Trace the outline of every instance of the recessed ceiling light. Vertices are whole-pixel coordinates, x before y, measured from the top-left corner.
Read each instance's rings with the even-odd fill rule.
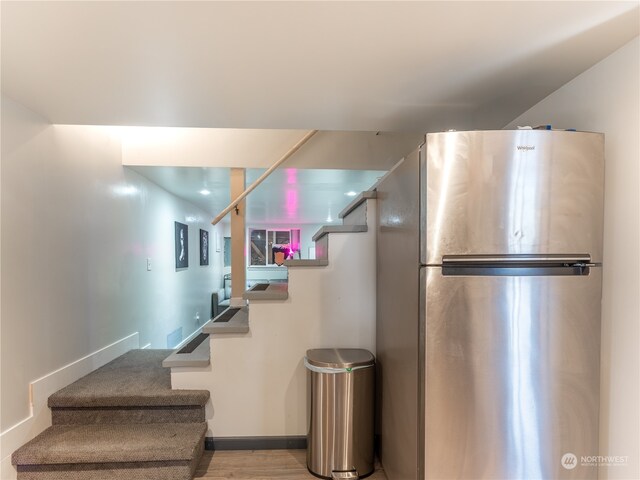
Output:
[[[355,196],[358,194],[354,191],[348,191],[350,192],[346,192],[345,195],[351,197]]]
[[[113,193],[119,196],[133,196],[140,192],[139,191],[138,188],[132,185],[126,184],[121,185],[116,185],[110,188]]]
[[[211,192],[210,191],[206,189],[203,189],[199,191],[200,194],[205,196],[210,195]]]
[[[329,215],[326,220],[328,222],[332,222],[333,220],[331,216],[332,215]]]

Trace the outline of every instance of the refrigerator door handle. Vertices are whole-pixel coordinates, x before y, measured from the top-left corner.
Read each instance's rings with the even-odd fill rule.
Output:
[[[542,254],[540,255],[446,255],[442,257],[442,265],[445,266],[495,266],[509,267],[524,266],[559,266],[563,267],[574,266],[597,266],[591,262],[591,256],[588,254]]]
[[[589,276],[591,267],[595,267],[599,265],[590,262],[590,256],[585,254],[576,254],[574,255],[453,255],[444,256],[442,260],[442,275],[447,276]]]
[[[555,276],[590,276],[591,267],[584,264],[576,264],[568,266],[552,266],[554,267],[536,265],[522,266],[486,266],[470,265],[442,266],[442,276],[483,276],[487,277],[492,276],[496,277],[499,276],[522,277],[533,276],[544,276],[548,277]]]

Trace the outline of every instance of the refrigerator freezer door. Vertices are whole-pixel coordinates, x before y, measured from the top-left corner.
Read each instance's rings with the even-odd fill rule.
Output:
[[[426,480],[486,478],[508,480],[537,479],[597,479],[597,466],[582,465],[581,456],[598,455],[599,375],[601,268],[591,268],[588,276],[443,276],[440,266],[421,268],[421,307],[426,328],[425,455]]]
[[[604,138],[602,134],[577,132],[520,130],[516,131],[452,132],[429,134],[421,159],[421,264],[438,265],[444,255],[508,254],[588,254],[594,263],[602,262],[603,196],[604,166],[603,154]]]

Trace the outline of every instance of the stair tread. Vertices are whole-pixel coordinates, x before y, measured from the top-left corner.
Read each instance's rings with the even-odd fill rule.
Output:
[[[323,267],[328,266],[328,261],[325,259],[291,259],[289,260],[285,260],[284,265],[288,267]]]
[[[162,365],[167,368],[184,367],[207,367],[210,363],[210,345],[209,334],[201,329],[199,334],[186,346],[188,346],[195,341],[201,341],[192,351],[185,351],[185,346],[172,352],[168,357],[163,360]]]
[[[243,293],[243,298],[247,300],[286,300],[288,297],[288,283],[271,283],[263,290],[255,289],[258,287],[265,284],[256,284],[248,290]]]
[[[330,233],[359,233],[367,231],[367,225],[326,225],[320,228],[312,238],[313,241],[317,241],[324,236]]]
[[[203,442],[207,427],[207,423],[165,423],[161,424],[128,424],[70,425],[49,426],[45,431],[12,454],[12,465],[79,464],[171,461],[191,461],[197,453],[200,442]]]
[[[48,402],[50,408],[79,407],[134,407],[159,406],[205,405],[211,395],[207,390],[171,390],[171,369],[162,367],[162,361],[171,354],[173,350],[132,350],[50,396]]]
[[[249,332],[248,311],[248,307],[236,308],[234,313],[230,318],[224,314],[230,309],[226,310],[203,326],[202,331],[209,334],[222,334],[226,333],[233,334],[243,334]]]
[[[342,219],[364,202],[369,199],[373,199],[377,198],[377,192],[374,190],[368,190],[360,193],[338,214],[338,218]]]

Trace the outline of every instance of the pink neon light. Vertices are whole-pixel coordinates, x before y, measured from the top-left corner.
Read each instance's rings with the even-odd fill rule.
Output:
[[[288,217],[295,217],[297,213],[298,205],[298,195],[297,190],[293,189],[288,189],[286,195],[286,209]]]
[[[289,169],[285,169],[285,170],[287,177],[287,184],[294,185],[292,184],[297,184],[297,170],[292,168],[287,168]]]

